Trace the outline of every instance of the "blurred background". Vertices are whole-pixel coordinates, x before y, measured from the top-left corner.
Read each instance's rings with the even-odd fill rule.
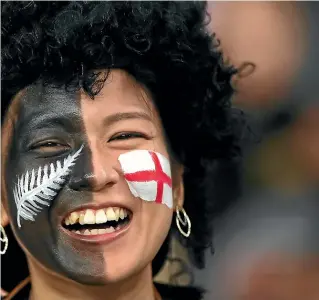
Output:
[[[209,291],[205,299],[231,300],[243,295],[248,286],[251,271],[257,263],[271,257],[283,258],[287,257],[302,258],[319,255],[319,217],[318,192],[319,168],[319,2],[219,2],[211,1],[208,7],[211,18],[209,29],[217,34],[227,62],[236,66],[240,71],[234,80],[236,91],[233,101],[234,105],[245,113],[247,118],[247,136],[243,136],[244,160],[244,191],[242,199],[222,218],[216,221],[213,239],[215,253],[213,257],[207,252],[207,267],[202,271],[193,270],[193,276],[186,276],[181,267],[172,267],[168,273],[175,272],[179,274],[179,284],[192,282],[203,287]],[[175,255],[186,258],[185,253],[175,245]]]
[[[319,210],[318,199],[319,163],[319,54],[319,2],[288,2],[209,2],[211,18],[210,28],[220,40],[226,59],[241,70],[234,81],[236,92],[234,99],[235,106],[243,110],[248,118],[248,135],[243,138],[244,156],[244,191],[242,199],[222,218],[216,222],[214,237],[215,256],[207,256],[208,261],[206,270],[195,271],[194,282],[203,286],[210,291],[206,299],[230,300],[244,293],[248,287],[249,273],[256,264],[268,257],[297,257],[304,258],[308,256],[319,256]]]

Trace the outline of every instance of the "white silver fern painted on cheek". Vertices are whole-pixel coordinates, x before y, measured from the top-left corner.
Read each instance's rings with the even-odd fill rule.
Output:
[[[43,209],[43,206],[50,206],[50,203],[54,198],[62,187],[65,182],[67,174],[69,175],[73,167],[83,148],[83,144],[79,150],[72,155],[70,155],[61,162],[59,160],[49,165],[40,166],[36,172],[33,168],[30,174],[28,171],[18,179],[18,182],[14,188],[13,193],[17,209],[17,223],[19,228],[21,228],[21,218],[26,220],[35,221],[34,217]]]

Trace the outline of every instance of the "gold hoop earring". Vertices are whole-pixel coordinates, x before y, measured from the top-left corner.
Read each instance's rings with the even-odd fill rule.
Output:
[[[0,254],[2,255],[6,253],[8,246],[8,238],[6,234],[5,230],[2,225],[0,225],[1,235],[0,237],[1,243],[4,242],[4,247],[3,249],[4,250],[0,249]]]
[[[189,237],[191,232],[191,222],[184,208],[182,207],[177,206],[176,209],[176,224],[180,233],[184,236],[187,237]],[[185,227],[187,227],[187,231],[184,231],[181,226],[181,224]],[[181,217],[181,212],[184,215],[182,216]]]

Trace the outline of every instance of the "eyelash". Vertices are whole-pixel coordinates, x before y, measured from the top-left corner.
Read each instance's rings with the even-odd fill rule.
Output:
[[[55,141],[48,141],[46,142],[37,143],[37,144],[31,146],[30,149],[32,150],[36,150],[40,148],[49,148],[60,147],[67,148],[68,146]]]
[[[132,139],[142,138],[147,139],[149,138],[145,135],[141,133],[135,132],[125,132],[113,136],[108,142],[118,141],[122,141]],[[56,141],[46,141],[48,142],[43,142],[35,144],[30,147],[30,150],[38,150],[41,148],[55,148],[53,147],[67,148],[68,146],[64,144],[62,144]]]
[[[132,139],[141,138],[147,139],[147,138],[144,134],[136,132],[125,132],[113,136],[109,141],[109,142],[116,141],[120,141]]]

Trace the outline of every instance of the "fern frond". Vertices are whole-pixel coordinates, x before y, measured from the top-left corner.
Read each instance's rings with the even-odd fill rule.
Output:
[[[20,229],[21,227],[21,218],[27,220],[34,221],[34,217],[43,209],[43,206],[49,206],[51,202],[57,194],[66,180],[66,176],[70,174],[71,170],[75,163],[83,148],[83,144],[78,151],[64,159],[62,164],[59,160],[49,165],[40,166],[36,172],[33,168],[30,174],[28,170],[27,172],[19,178],[13,192],[14,197],[17,208],[17,223]]]

